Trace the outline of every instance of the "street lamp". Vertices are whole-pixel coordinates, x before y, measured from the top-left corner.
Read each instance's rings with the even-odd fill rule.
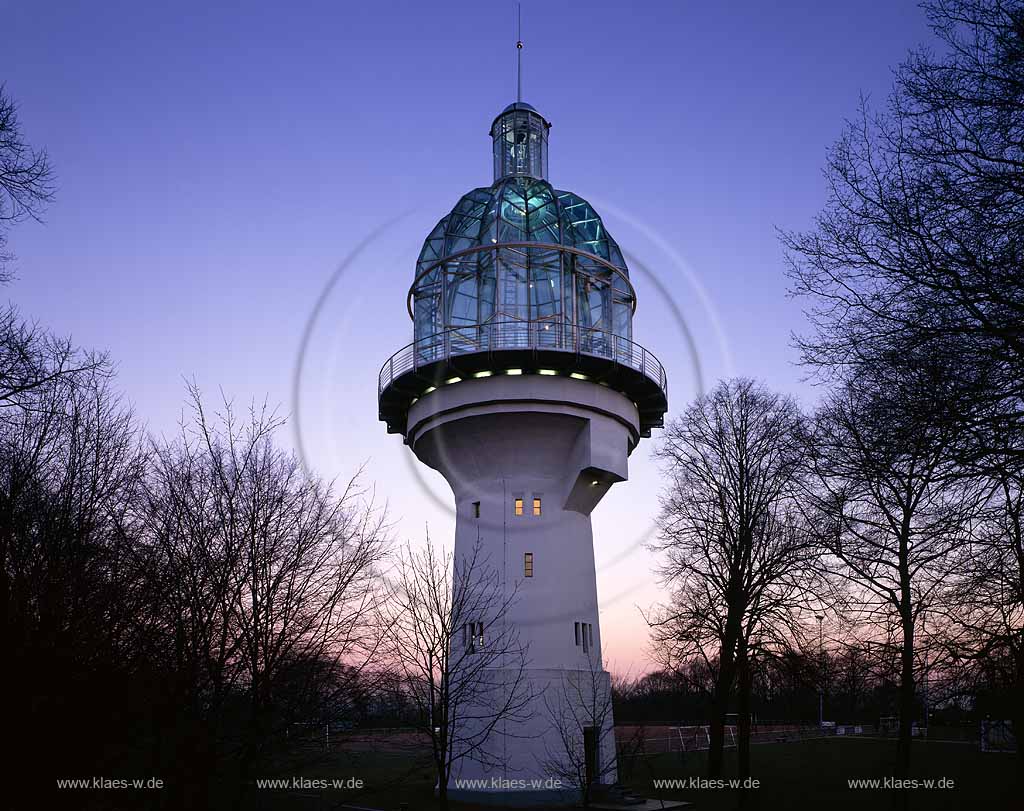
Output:
[[[822,625],[824,617],[822,614],[815,615],[819,625],[819,656],[821,671],[819,675],[819,728],[823,727],[823,697],[824,675],[823,631]]]

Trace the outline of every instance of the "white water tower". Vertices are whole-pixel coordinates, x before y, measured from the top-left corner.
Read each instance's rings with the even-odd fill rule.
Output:
[[[457,515],[455,557],[469,555],[479,538],[505,589],[518,589],[517,602],[507,617],[529,645],[529,678],[538,693],[602,661],[591,513],[611,485],[627,480],[627,458],[640,440],[661,424],[667,407],[667,378],[655,356],[631,339],[637,300],[622,254],[591,205],[571,192],[557,190],[547,181],[549,122],[530,105],[510,104],[492,123],[494,183],[468,192],[427,236],[406,301],[415,340],[384,363],[379,380],[379,414],[390,432],[401,433],[420,461],[441,472],[453,490]],[[467,758],[459,764],[457,778],[542,779],[539,762],[553,747],[540,705],[528,730],[498,726],[487,745],[503,755],[498,771]],[[458,790],[449,786],[451,799],[485,802],[549,803],[565,799],[544,791]],[[594,731],[581,743],[602,783],[614,782],[615,774],[600,765],[614,762],[613,736]]]

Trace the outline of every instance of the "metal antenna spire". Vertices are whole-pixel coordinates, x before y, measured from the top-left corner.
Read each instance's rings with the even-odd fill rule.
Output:
[[[521,104],[522,100],[522,55],[523,43],[521,39],[521,3],[517,1],[517,40],[516,44],[517,52],[517,103]]]

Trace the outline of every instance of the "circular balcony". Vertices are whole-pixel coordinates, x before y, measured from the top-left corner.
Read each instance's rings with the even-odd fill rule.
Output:
[[[642,436],[650,436],[652,427],[662,427],[667,405],[667,376],[663,366],[654,355],[635,342],[608,332],[580,327],[558,321],[520,321],[508,320],[452,328],[413,342],[396,352],[382,367],[378,381],[379,418],[387,423],[389,433],[405,433],[408,409],[416,399],[443,385],[453,385],[465,380],[499,374],[564,375],[610,387],[622,393],[635,403],[639,412]]]

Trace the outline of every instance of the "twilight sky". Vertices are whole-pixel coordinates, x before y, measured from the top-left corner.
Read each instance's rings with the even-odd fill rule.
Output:
[[[489,124],[516,93],[512,2],[251,3],[211,9],[207,3],[3,3],[0,72],[31,143],[49,149],[60,187],[44,225],[19,224],[9,236],[19,278],[3,292],[29,316],[89,347],[109,350],[118,363],[121,386],[153,433],[172,432],[182,409],[184,377],[194,377],[211,397],[222,389],[239,402],[266,398],[292,417],[285,441],[301,444],[311,465],[327,477],[348,478],[362,462],[396,523],[396,536],[450,543],[454,523],[446,508],[451,491],[376,420],[376,375],[382,361],[412,339],[404,302],[421,240],[466,190],[491,183]],[[788,300],[776,227],[806,227],[826,197],[820,166],[862,92],[881,102],[907,49],[930,39],[923,15],[912,2],[545,2],[523,0],[524,98],[551,120],[550,181],[590,199],[626,253],[639,299],[634,338],[660,357],[670,377],[670,413],[678,413],[699,388],[731,374],[751,375],[813,403],[789,343],[789,331],[803,327],[799,303]],[[650,667],[640,611],[659,599],[653,555],[642,547],[657,507],[658,477],[650,455],[657,433],[630,457],[631,481],[616,486],[593,514],[605,655],[614,669],[639,673]],[[692,335],[700,372],[694,369],[677,312]],[[342,261],[368,237],[371,241],[341,270]]]

